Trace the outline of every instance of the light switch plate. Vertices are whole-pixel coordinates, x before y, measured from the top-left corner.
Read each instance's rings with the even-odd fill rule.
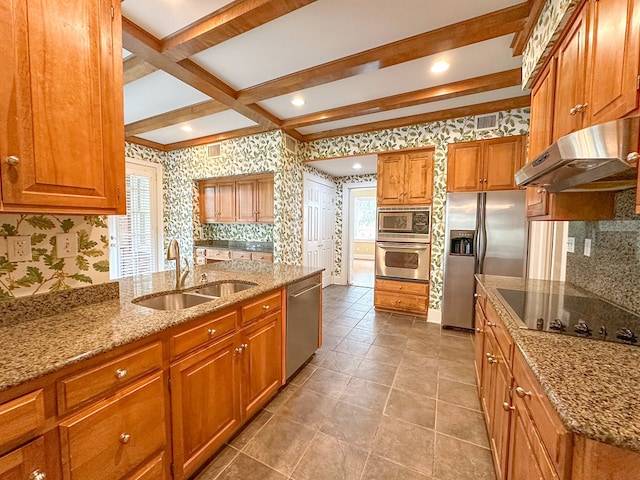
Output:
[[[67,233],[65,234],[56,234],[56,252],[58,258],[68,258],[77,256],[78,252],[77,241],[77,233]]]
[[[7,242],[8,258],[9,262],[32,261],[31,236],[7,236]]]
[[[585,239],[584,248],[584,255],[590,257],[591,255],[591,249],[592,245],[591,243],[591,239]]]
[[[567,237],[567,252],[570,253],[574,253],[575,251],[575,237]]]

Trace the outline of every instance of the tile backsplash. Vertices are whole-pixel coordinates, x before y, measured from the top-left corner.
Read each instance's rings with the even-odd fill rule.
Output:
[[[575,237],[575,253],[567,253],[567,263],[566,280],[636,313],[640,314],[640,297],[637,292],[640,284],[640,216],[634,214],[636,189],[619,192],[616,196],[616,214],[614,220],[594,222],[569,222],[569,237]],[[584,252],[585,239],[591,239],[591,256],[585,256]]]

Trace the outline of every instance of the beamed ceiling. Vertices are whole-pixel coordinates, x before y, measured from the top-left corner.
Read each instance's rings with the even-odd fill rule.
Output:
[[[287,0],[123,0],[125,132],[126,140],[167,151],[278,129],[299,140],[305,141],[529,106],[529,92],[521,89],[521,54],[544,1],[482,0]],[[433,73],[431,67],[441,60],[451,65],[445,72]],[[304,98],[303,106],[292,105],[293,98]]]

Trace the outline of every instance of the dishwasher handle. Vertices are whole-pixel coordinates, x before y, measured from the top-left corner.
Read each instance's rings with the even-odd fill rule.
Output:
[[[323,285],[319,283],[310,287],[295,294],[291,295],[289,295],[289,297],[294,299],[299,297],[313,290],[322,286]]]

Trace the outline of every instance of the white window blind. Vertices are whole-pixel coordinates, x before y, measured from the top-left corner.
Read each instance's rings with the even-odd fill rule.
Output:
[[[375,237],[376,207],[376,197],[356,197],[354,205],[354,239],[357,241],[373,241]]]

